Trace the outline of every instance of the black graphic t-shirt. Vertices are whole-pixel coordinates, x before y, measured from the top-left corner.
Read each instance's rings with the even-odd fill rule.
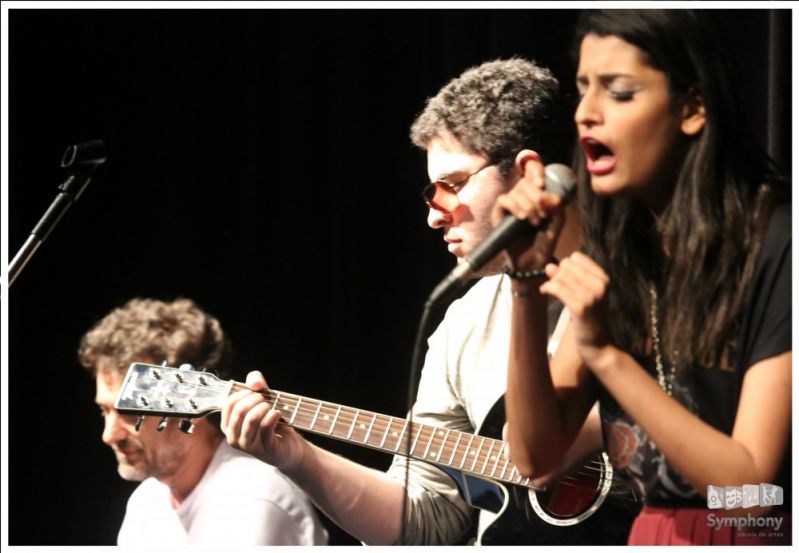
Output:
[[[701,368],[676,373],[672,385],[672,396],[702,420],[729,436],[734,424],[743,378],[747,369],[759,361],[791,350],[791,214],[789,205],[780,205],[775,209],[765,235],[742,316],[739,338],[730,358],[728,368]],[[600,386],[600,406],[605,444],[615,470],[630,480],[636,493],[649,505],[705,507],[705,501],[689,483],[665,461],[664,457],[640,426],[634,423],[605,389]],[[656,379],[656,369],[651,356],[635,359]]]

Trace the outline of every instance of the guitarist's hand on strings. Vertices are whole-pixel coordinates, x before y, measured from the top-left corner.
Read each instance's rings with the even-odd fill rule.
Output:
[[[247,375],[246,384],[251,389],[237,391],[229,396],[221,415],[221,427],[230,445],[248,453],[282,470],[288,470],[299,465],[304,455],[306,442],[293,428],[280,422],[281,413],[272,407],[259,392],[267,388],[266,382],[261,372],[253,371]]]

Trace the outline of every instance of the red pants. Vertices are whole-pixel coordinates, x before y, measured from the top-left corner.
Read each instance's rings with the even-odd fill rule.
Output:
[[[722,509],[693,509],[685,508],[677,509],[645,507],[634,521],[628,541],[628,545],[791,545],[791,528],[790,513],[773,511],[767,515],[757,517],[753,515],[732,516]],[[733,521],[742,524],[740,527],[733,525]]]

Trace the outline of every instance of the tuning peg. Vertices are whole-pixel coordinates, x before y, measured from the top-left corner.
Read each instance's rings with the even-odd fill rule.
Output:
[[[179,423],[179,430],[186,434],[192,434],[194,429],[194,424],[188,419],[182,419]]]
[[[143,415],[139,415],[136,420],[135,425],[135,430],[138,432],[140,429],[144,420],[144,416]]]
[[[157,429],[158,433],[162,431],[166,428],[168,419],[165,415],[158,424]]]
[[[188,363],[184,363],[179,366],[180,371],[181,370],[184,370],[193,371],[194,369],[193,365],[192,365]]]

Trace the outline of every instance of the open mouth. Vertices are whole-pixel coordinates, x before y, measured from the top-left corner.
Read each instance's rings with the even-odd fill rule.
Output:
[[[582,144],[587,157],[592,160],[596,160],[608,156],[612,156],[613,154],[609,147],[602,143],[592,138],[583,138]]]
[[[584,137],[580,141],[584,151],[586,159],[588,171],[594,175],[601,175],[609,173],[615,168],[616,162],[616,158],[614,152],[606,145],[590,137]]]

